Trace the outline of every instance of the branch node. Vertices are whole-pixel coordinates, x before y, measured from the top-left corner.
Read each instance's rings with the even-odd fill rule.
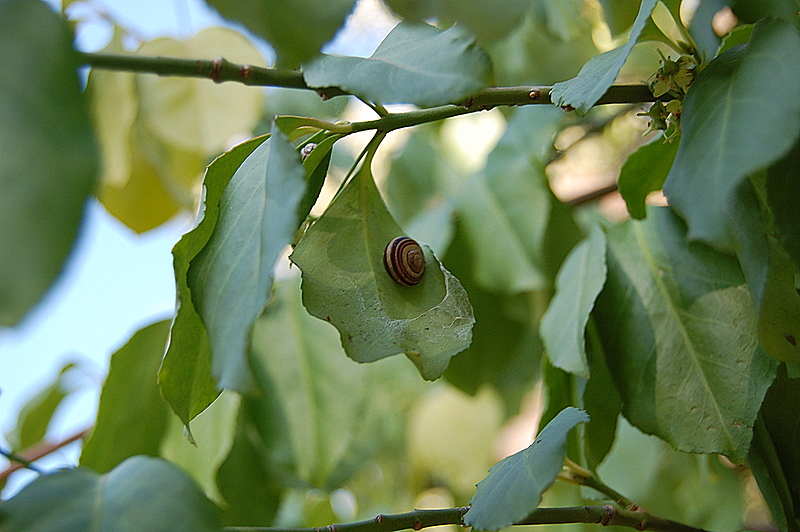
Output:
[[[422,529],[423,527],[423,526],[422,522],[418,519],[414,522],[413,527],[414,531],[418,531]]]
[[[374,519],[376,523],[381,524],[383,523],[384,519],[384,515],[382,514],[378,514]]]
[[[538,89],[533,88],[529,93],[528,96],[531,100],[536,101],[538,101],[541,97],[541,91]]]
[[[604,514],[600,522],[600,524],[604,526],[608,526],[611,522],[616,513],[616,509],[610,505],[603,505]]]
[[[243,80],[247,80],[251,77],[252,73],[251,66],[247,64],[243,65],[239,68],[239,75]]]
[[[211,62],[212,69],[210,74],[210,78],[216,83],[220,83],[220,80],[223,66],[225,61],[223,57],[219,57],[215,59]]]
[[[331,97],[328,93],[323,90],[317,90],[316,92],[321,100],[326,101],[330,99]]]

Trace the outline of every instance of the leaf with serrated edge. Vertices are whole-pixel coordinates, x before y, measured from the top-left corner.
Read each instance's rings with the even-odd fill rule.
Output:
[[[494,531],[511,525],[527,516],[539,506],[544,491],[552,485],[562,468],[565,455],[565,448],[569,431],[579,424],[589,422],[589,416],[583,411],[569,406],[559,413],[539,434],[529,447],[503,460],[491,468],[487,477],[478,484],[477,490],[470,503],[470,510],[464,515],[464,523],[476,530]]]
[[[390,240],[403,234],[389,213],[373,181],[368,160],[339,194],[318,221],[307,231],[290,258],[303,272],[303,302],[312,315],[330,322],[339,330],[344,348],[350,357],[359,362],[369,362],[403,352],[414,362],[425,379],[433,380],[441,376],[452,356],[469,346],[474,318],[466,293],[460,283],[439,262],[427,246],[423,245],[427,266],[419,284],[409,287],[396,284],[386,272],[383,263],[383,251]]]

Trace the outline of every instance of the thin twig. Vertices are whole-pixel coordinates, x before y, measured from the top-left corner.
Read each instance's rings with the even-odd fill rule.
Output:
[[[53,442],[41,441],[15,454],[15,457],[20,458],[27,462],[27,466],[19,461],[12,462],[4,471],[0,472],[0,481],[2,481],[16,471],[26,467],[30,467],[30,463],[40,459],[86,436],[92,429],[88,428],[71,435],[64,439],[57,442]]]

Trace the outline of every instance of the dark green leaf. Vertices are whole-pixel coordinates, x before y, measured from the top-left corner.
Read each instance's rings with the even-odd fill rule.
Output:
[[[216,383],[211,374],[211,353],[206,329],[194,305],[187,278],[190,262],[202,250],[209,240],[219,217],[219,203],[228,182],[242,163],[267,137],[258,137],[236,147],[216,159],[209,165],[204,180],[206,193],[204,215],[197,227],[183,236],[173,249],[175,275],[178,292],[178,310],[171,329],[169,346],[159,373],[159,383],[164,397],[187,428],[190,421],[212,403],[219,394]]]
[[[643,219],[646,215],[645,200],[650,193],[661,189],[674,160],[678,147],[678,142],[664,142],[663,137],[659,136],[651,142],[641,147],[635,152],[629,156],[622,168],[618,181],[619,191],[626,203],[629,212],[634,219]]]
[[[691,452],[720,452],[740,463],[746,455],[758,406],[775,374],[777,364],[760,349],[757,339],[755,312],[737,260],[698,243],[686,243],[684,224],[666,208],[652,210],[644,222],[628,222],[608,233],[608,279],[603,297],[598,298],[597,315],[609,366],[623,397],[626,415],[640,430],[658,435],[680,450]]]
[[[297,245],[290,258],[303,271],[303,302],[311,314],[333,324],[340,332],[343,346],[350,357],[359,362],[370,362],[399,353],[405,353],[417,366],[424,378],[432,380],[442,375],[451,357],[469,346],[474,319],[466,293],[456,278],[443,268],[430,250],[423,245],[427,266],[419,284],[403,287],[390,278],[383,264],[384,248],[394,238],[403,233],[393,220],[373,182],[368,157],[361,168]]]
[[[712,23],[714,15],[730,3],[728,0],[706,0],[700,2],[689,24],[689,31],[696,44],[701,55],[706,63],[714,58],[718,51],[720,40],[712,27]]]
[[[589,364],[587,358],[584,338],[587,323],[596,299],[605,282],[606,274],[605,251],[606,247],[605,236],[599,226],[595,225],[586,239],[575,247],[565,261],[556,278],[556,291],[541,321],[540,332],[549,359],[553,365],[563,370],[589,379]]]
[[[769,168],[767,172],[766,189],[766,200],[772,215],[778,236],[784,248],[794,263],[796,268],[800,268],[800,209],[798,209],[798,198],[800,198],[800,143],[796,143],[792,150],[782,159]]]
[[[73,36],[65,20],[54,14],[45,3],[34,0],[9,0],[0,3],[0,55],[3,59],[0,71],[0,193],[0,326],[12,326],[18,323],[41,298],[59,274],[76,238],[87,200],[94,189],[98,170],[98,157],[86,99],[81,91],[76,69],[81,61],[72,48]]]
[[[212,0],[208,3],[216,8],[222,16],[242,23],[250,30],[266,39],[276,49],[279,66],[295,68],[318,53],[321,47],[333,38],[354,6],[354,0],[332,0],[311,5],[302,0]]]
[[[494,531],[513,524],[525,517],[538,507],[543,493],[555,480],[563,465],[567,435],[577,424],[589,422],[589,416],[584,412],[575,408],[567,408],[552,420],[539,434],[533,443],[527,448],[503,460],[491,468],[488,476],[478,484],[477,490],[470,503],[470,509],[464,517],[464,523],[478,530]]]
[[[688,221],[690,239],[697,239],[730,249],[734,245],[728,221],[728,211],[732,193],[745,176],[768,165],[784,155],[795,142],[800,132],[800,35],[794,27],[780,20],[770,20],[757,23],[748,47],[728,50],[713,61],[697,76],[684,101],[681,123],[683,134],[673,166],[663,187],[671,205]]]
[[[601,4],[605,17],[606,22],[614,35],[618,35],[630,27],[635,21],[639,8],[640,0],[601,0]]]
[[[606,361],[606,355],[594,319],[591,317],[587,329],[587,351],[591,365],[591,377],[587,382],[583,394],[583,407],[594,422],[584,426],[583,449],[583,459],[590,470],[594,470],[605,458],[611,449],[616,437],[617,421],[622,405],[622,401]]]
[[[800,349],[797,345],[800,334],[800,296],[795,287],[795,272],[791,262],[775,238],[769,235],[767,226],[761,211],[761,204],[756,190],[749,180],[745,180],[735,191],[730,216],[730,224],[738,245],[737,254],[756,309],[759,341],[764,350],[775,359],[786,362],[800,362]],[[760,195],[764,196],[763,185],[758,185]]]
[[[588,61],[581,70],[577,77],[554,85],[551,95],[553,102],[559,106],[570,106],[585,114],[600,98],[613,83],[645,26],[656,4],[656,0],[643,0],[629,36],[627,43],[620,47],[595,57]]]
[[[87,530],[103,532],[136,532],[140,531],[189,532],[218,531],[218,525],[215,507],[184,472],[164,460],[138,456],[128,459],[109,473],[101,476],[90,470],[81,468],[59,471],[39,477],[8,501],[0,502],[0,519],[4,532],[28,531],[53,532]]]
[[[427,24],[402,22],[394,28],[369,58],[327,55],[304,65],[303,74],[308,85],[315,88],[337,87],[371,101],[384,104],[395,103],[410,103],[424,107],[454,103],[487,86],[490,74],[490,63],[487,54],[475,45],[472,38],[455,26],[443,32]]]
[[[73,368],[74,364],[70,363],[64,366],[52,384],[48,386],[26,403],[19,414],[16,427],[13,432],[6,436],[13,450],[19,451],[39,442],[44,438],[53,415],[69,392],[64,387],[64,374]]]
[[[316,202],[324,184],[330,164],[333,145],[341,137],[337,135],[323,135],[317,145],[306,158],[303,163],[307,176],[307,187],[303,198],[298,208],[298,221],[302,222],[308,215]],[[316,141],[313,137],[309,142]]]
[[[158,387],[157,374],[166,347],[170,325],[170,321],[162,321],[146,327],[134,334],[127,343],[111,357],[109,372],[101,394],[96,423],[90,438],[83,447],[80,464],[99,473],[106,473],[131,456],[140,455],[157,456],[169,412]]]
[[[800,532],[800,517],[797,512],[800,507],[800,411],[797,407],[800,402],[800,380],[788,378],[782,367],[776,380],[765,397],[755,428],[753,442],[748,459],[748,463],[771,511],[777,525],[782,532]]]
[[[280,253],[291,241],[298,226],[298,208],[306,187],[305,174],[298,153],[278,129],[274,126],[271,136],[253,151],[231,177],[219,202],[219,218],[207,243],[191,262],[187,276],[193,302],[207,329],[212,355],[212,372],[221,388],[245,392],[254,390],[248,359],[248,345],[252,325],[265,307],[271,292],[274,267]]]

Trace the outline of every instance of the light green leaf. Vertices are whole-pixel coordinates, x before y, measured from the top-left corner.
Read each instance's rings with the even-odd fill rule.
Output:
[[[769,230],[762,214],[759,196],[764,196],[763,181],[753,179],[755,187],[747,180],[743,181],[734,193],[730,216],[731,228],[738,244],[737,254],[755,306],[759,341],[764,350],[775,359],[785,362],[800,362],[800,349],[797,345],[800,334],[800,296],[795,287],[795,269],[776,238],[768,234]]]
[[[0,233],[0,326],[15,326],[40,299],[58,276],[77,236],[87,201],[95,186],[98,169],[98,154],[90,121],[88,101],[82,93],[76,70],[81,61],[72,48],[73,35],[65,21],[42,2],[34,0],[10,0],[0,3],[0,55],[3,59],[0,71]]]
[[[606,274],[605,252],[606,244],[605,233],[595,224],[586,240],[575,246],[565,261],[556,278],[556,291],[541,321],[540,332],[548,357],[553,365],[563,370],[589,379],[589,366],[586,353],[585,340],[586,326],[595,301],[605,282]]]
[[[439,262],[427,246],[423,246],[427,265],[420,283],[414,286],[401,286],[390,278],[383,265],[383,254],[387,243],[403,233],[388,212],[374,184],[368,159],[319,219],[307,232],[298,244],[290,258],[303,271],[303,301],[311,314],[331,323],[339,329],[343,345],[348,356],[359,362],[369,362],[403,352],[415,363],[425,379],[434,380],[443,373],[451,357],[469,346],[474,318],[465,292],[458,281]]]
[[[295,68],[318,53],[322,46],[333,38],[354,6],[354,0],[331,0],[320,3],[309,4],[304,0],[212,0],[208,3],[216,8],[222,16],[242,23],[251,31],[267,40],[277,51],[279,67]]]
[[[170,321],[162,321],[143,328],[133,335],[127,343],[112,355],[107,379],[102,389],[96,422],[90,438],[85,444],[81,453],[80,464],[99,473],[106,473],[131,456],[140,455],[157,456],[166,425],[168,409],[159,391],[156,376],[167,344]]]
[[[629,156],[622,168],[618,181],[619,191],[626,203],[629,212],[634,219],[644,219],[646,213],[645,200],[650,193],[661,189],[674,160],[678,147],[678,142],[664,142],[663,137],[659,136],[651,142],[641,147],[635,152]]]
[[[684,226],[668,208],[653,209],[645,221],[626,223],[608,233],[608,281],[596,308],[608,363],[625,403],[625,415],[643,431],[658,435],[680,450],[688,452],[721,452],[737,462],[745,460],[759,403],[775,375],[777,363],[759,349],[753,305],[736,259],[698,243],[686,243]]]
[[[599,99],[614,82],[649,18],[658,0],[643,0],[637,16],[631,29],[628,41],[620,47],[590,59],[575,78],[554,85],[551,94],[552,101],[559,106],[570,106],[582,113],[586,113]]]
[[[230,144],[231,139],[237,136],[249,134],[260,118],[263,105],[263,94],[259,91],[238,83],[213,84],[206,79],[183,77],[165,77],[146,74],[137,77],[136,83],[139,100],[139,112],[149,128],[165,143],[187,151],[210,155],[218,153]],[[206,60],[224,56],[227,60],[241,64],[264,66],[264,61],[256,47],[240,33],[227,28],[213,27],[200,31],[187,40],[181,41],[170,38],[162,38],[144,43],[137,51],[137,55],[146,56],[180,57]]]
[[[292,240],[298,226],[298,207],[306,189],[305,173],[298,153],[278,129],[274,126],[271,136],[254,150],[234,173],[219,200],[219,217],[208,241],[203,248],[191,261],[187,276],[193,302],[207,329],[212,355],[212,371],[220,388],[246,392],[254,389],[248,358],[248,345],[252,325],[265,307],[271,292],[274,267],[280,253]]]
[[[562,113],[556,109],[532,107],[517,110],[506,132],[490,155],[484,171],[469,178],[463,185],[456,199],[459,218],[463,223],[474,250],[475,277],[483,288],[510,293],[530,291],[542,288],[548,283],[543,256],[543,247],[550,214],[551,194],[543,169],[549,161],[554,136],[560,124]]]
[[[158,378],[162,393],[174,411],[187,427],[190,421],[207,407],[219,394],[216,383],[211,373],[211,354],[207,331],[193,302],[187,276],[191,260],[201,251],[208,242],[219,217],[219,203],[228,182],[242,163],[267,137],[257,137],[230,150],[213,161],[208,167],[204,181],[206,196],[203,217],[196,228],[185,234],[173,249],[175,275],[178,292],[178,309],[171,328],[169,345],[160,369]]]
[[[337,87],[371,101],[382,104],[399,103],[410,103],[423,107],[427,107],[457,102],[487,86],[490,74],[490,63],[487,54],[475,45],[472,38],[455,26],[443,32],[427,24],[403,22],[397,25],[382,42],[370,58],[325,55],[303,66],[303,75],[308,85],[315,88]]]
[[[11,499],[0,503],[0,513],[4,532],[30,531],[53,532],[68,530],[92,530],[100,532],[137,532],[142,530],[180,532],[219,531],[215,508],[185,473],[164,460],[140,456],[128,459],[110,472],[102,476],[88,469],[80,468],[60,471],[40,476]]]
[[[254,328],[252,345],[254,369],[261,395],[247,398],[244,412],[262,436],[270,473],[279,476],[285,485],[310,485],[330,491],[340,486],[382,445],[388,436],[387,429],[397,423],[423,385],[414,371],[404,360],[392,359],[369,365],[357,364],[344,355],[335,328],[309,315],[302,303],[298,278],[277,283],[275,296]]]
[[[6,436],[13,450],[18,451],[29,447],[41,441],[45,436],[51,420],[56,410],[69,393],[64,384],[64,375],[75,366],[72,362],[63,367],[53,382],[30,399],[21,410],[18,416],[15,429]]]
[[[589,422],[589,417],[584,411],[571,407],[563,410],[543,429],[529,447],[503,460],[491,468],[487,477],[478,484],[477,490],[470,503],[470,509],[464,517],[464,523],[476,530],[494,531],[511,525],[527,516],[539,506],[543,493],[555,480],[563,465],[567,435],[577,424]]]
[[[788,23],[778,20],[768,20],[757,23],[748,47],[731,49],[717,57],[697,77],[684,99],[681,123],[683,134],[674,163],[664,185],[664,191],[673,207],[688,221],[688,237],[729,249],[734,246],[728,220],[730,195],[745,176],[768,165],[783,156],[796,141],[800,132],[800,34]]]

